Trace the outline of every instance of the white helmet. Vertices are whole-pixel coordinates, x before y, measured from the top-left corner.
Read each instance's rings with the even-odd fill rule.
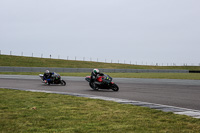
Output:
[[[93,69],[93,73],[96,74],[100,73],[99,72],[99,69]]]
[[[48,70],[46,70],[45,73],[48,74],[51,72]]]

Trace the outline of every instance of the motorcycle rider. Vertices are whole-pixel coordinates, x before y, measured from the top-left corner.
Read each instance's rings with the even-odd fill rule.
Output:
[[[44,74],[43,80],[47,80],[47,84],[48,84],[52,83],[53,79],[53,77],[52,77],[54,74],[54,72],[50,72],[49,70],[46,70]]]
[[[90,82],[94,82],[96,80],[97,76],[97,73],[98,75],[100,71],[97,69],[93,69],[92,73],[91,74],[91,78]]]
[[[99,69],[95,69],[97,68],[93,69],[92,73],[91,74],[91,78],[90,83],[92,84],[96,81],[98,76],[101,75],[101,76],[105,74],[101,73],[100,73]],[[94,88],[95,90],[95,86],[93,86]]]

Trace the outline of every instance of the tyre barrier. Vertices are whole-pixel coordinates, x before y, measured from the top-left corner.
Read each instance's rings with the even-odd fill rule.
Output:
[[[200,71],[196,70],[189,70],[189,73],[200,73]]]

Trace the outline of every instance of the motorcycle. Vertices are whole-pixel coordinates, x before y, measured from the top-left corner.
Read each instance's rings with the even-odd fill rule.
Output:
[[[58,74],[54,72],[54,74],[52,76],[52,81],[51,82],[47,82],[47,80],[44,80],[44,75],[43,74],[39,74],[40,79],[41,77],[42,82],[48,85],[53,84],[59,84],[63,86],[67,85],[66,84],[66,83],[62,78],[61,80],[61,76]]]
[[[91,76],[86,76],[85,80],[89,82],[89,86],[94,90],[105,89],[112,89],[114,91],[118,91],[119,89],[119,88],[113,81],[112,83],[112,79],[109,75],[103,74],[105,75],[97,76],[97,77],[96,81],[91,83],[90,80],[91,80]]]

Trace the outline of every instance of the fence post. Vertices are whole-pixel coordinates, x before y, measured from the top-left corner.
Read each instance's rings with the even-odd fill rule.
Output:
[[[10,51],[10,55],[12,55],[12,51]]]

